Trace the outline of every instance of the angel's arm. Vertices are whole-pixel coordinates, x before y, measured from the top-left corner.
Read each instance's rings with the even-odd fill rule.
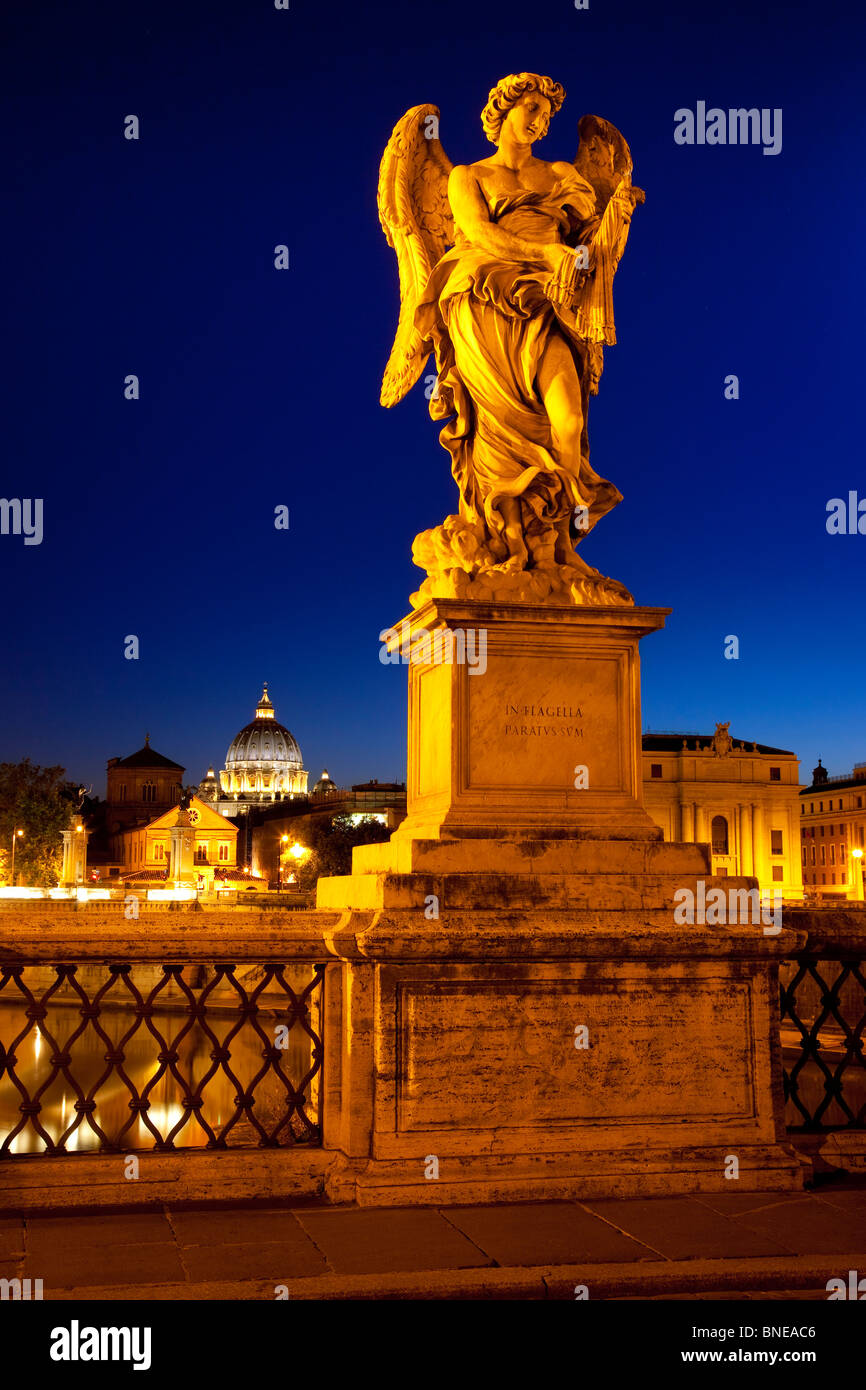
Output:
[[[573,165],[563,161],[554,161],[551,166],[560,179],[560,183],[566,186],[568,193],[568,204],[574,211],[579,220],[589,220],[597,211],[597,200],[595,191],[592,186],[583,176],[579,174]]]
[[[457,165],[449,173],[448,196],[455,222],[469,242],[474,246],[507,260],[535,263],[552,271],[556,270],[565,248],[558,242],[547,244],[534,243],[515,236],[491,221],[487,205],[476,179],[470,167]]]

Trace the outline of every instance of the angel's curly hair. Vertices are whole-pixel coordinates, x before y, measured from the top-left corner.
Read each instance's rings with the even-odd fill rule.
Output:
[[[484,132],[490,142],[497,144],[504,118],[519,98],[528,92],[536,92],[550,102],[553,115],[561,109],[566,93],[562,85],[545,76],[533,73],[525,72],[504,77],[490,91],[487,103],[481,114],[481,121]]]

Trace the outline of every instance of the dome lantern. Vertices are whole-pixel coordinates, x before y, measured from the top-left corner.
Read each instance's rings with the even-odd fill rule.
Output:
[[[268,685],[265,681],[263,688],[263,692],[256,708],[255,715],[256,719],[269,719],[273,720],[275,718],[274,707],[268,695]]]

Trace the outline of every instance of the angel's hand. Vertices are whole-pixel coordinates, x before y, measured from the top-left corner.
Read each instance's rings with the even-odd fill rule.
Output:
[[[643,190],[632,185],[630,181],[623,180],[619,186],[617,194],[622,200],[628,202],[632,211],[637,204],[644,204],[646,195]]]
[[[564,306],[570,306],[586,278],[587,270],[580,262],[577,253],[566,246],[560,244],[546,249],[549,259],[551,273],[544,292],[553,304]]]
[[[561,243],[551,243],[544,248],[544,255],[545,265],[552,275],[559,279],[568,278],[574,269],[576,271],[576,254],[574,250]]]

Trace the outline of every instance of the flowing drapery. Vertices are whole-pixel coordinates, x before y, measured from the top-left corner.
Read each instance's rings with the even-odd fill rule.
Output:
[[[502,499],[520,498],[525,524],[549,528],[584,506],[588,512],[587,530],[622,498],[617,488],[597,474],[589,464],[585,425],[591,376],[587,343],[573,308],[550,299],[550,272],[498,257],[461,239],[434,267],[416,315],[416,325],[435,350],[439,381],[429,407],[434,418],[446,421],[439,438],[451,455],[453,473],[459,489],[461,514],[470,520],[483,519],[494,537],[503,531]],[[538,384],[538,367],[552,334],[559,334],[571,351],[580,383],[584,434],[579,467],[559,457]],[[568,206],[569,182],[565,180],[549,193],[519,191],[497,196],[489,206],[491,220],[521,239],[537,243],[563,241],[576,224]]]

